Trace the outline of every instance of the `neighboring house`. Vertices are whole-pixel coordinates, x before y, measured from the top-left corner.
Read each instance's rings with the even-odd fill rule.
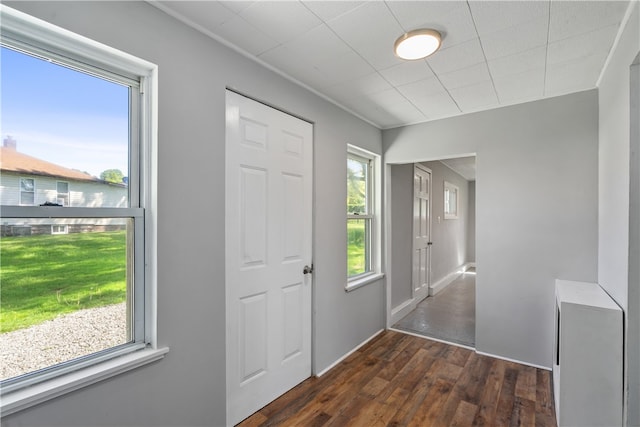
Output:
[[[12,206],[35,206],[47,203],[60,205],[62,207],[119,207],[126,206],[128,189],[126,185],[107,182],[83,172],[66,168],[19,152],[16,141],[8,136],[0,149],[0,204]],[[88,222],[84,220],[78,224],[78,220],[50,219],[32,219],[27,224],[22,220],[15,220],[3,217],[1,227],[1,236],[39,234],[63,234],[76,232],[100,231],[123,228],[121,224],[112,224],[109,220]]]

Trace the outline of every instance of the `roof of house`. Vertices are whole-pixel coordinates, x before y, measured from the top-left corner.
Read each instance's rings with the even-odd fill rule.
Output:
[[[104,182],[97,178],[80,171],[67,168],[24,154],[19,152],[15,149],[7,147],[0,147],[0,170],[18,173],[46,176],[81,181]]]

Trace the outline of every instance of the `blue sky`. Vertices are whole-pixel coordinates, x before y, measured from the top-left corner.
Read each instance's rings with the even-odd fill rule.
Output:
[[[70,168],[85,171],[95,176],[107,169],[119,169],[128,177],[128,87],[82,73],[2,47],[0,58],[0,74],[1,78],[0,93],[0,132],[3,140],[10,135],[17,141],[17,151]]]

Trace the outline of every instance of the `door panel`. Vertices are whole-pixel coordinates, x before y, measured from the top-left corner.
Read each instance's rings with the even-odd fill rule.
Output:
[[[236,424],[310,376],[311,372],[311,276],[303,274],[304,265],[311,265],[312,171],[312,125],[235,93],[227,91],[225,215],[227,359],[227,423]]]

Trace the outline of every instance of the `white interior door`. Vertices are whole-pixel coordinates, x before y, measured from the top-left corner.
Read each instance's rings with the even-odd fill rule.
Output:
[[[413,228],[414,239],[413,240],[413,296],[419,298],[426,297],[428,293],[430,266],[430,248],[431,242],[430,231],[430,209],[431,171],[415,163],[414,168],[414,205]]]
[[[312,124],[227,90],[226,121],[226,276],[227,424],[236,424],[310,376],[311,372],[311,274],[302,274],[306,265],[311,265],[312,179]]]

